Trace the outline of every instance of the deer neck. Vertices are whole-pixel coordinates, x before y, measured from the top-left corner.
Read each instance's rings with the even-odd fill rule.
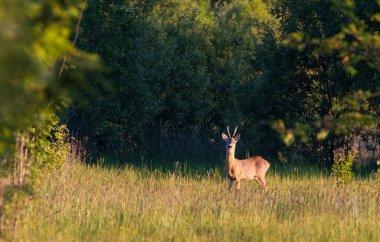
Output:
[[[229,178],[230,177],[232,179],[236,179],[236,176],[234,174],[234,169],[236,162],[236,160],[234,156],[234,152],[228,151],[227,150],[226,159],[226,170]]]
[[[228,164],[231,165],[235,164],[236,162],[236,161],[235,157],[234,152],[230,151],[232,152],[227,152],[227,156],[226,159]]]

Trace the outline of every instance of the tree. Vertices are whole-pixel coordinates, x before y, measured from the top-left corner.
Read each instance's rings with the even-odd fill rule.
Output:
[[[137,151],[168,154],[168,150],[175,150],[185,155],[183,148],[191,143],[198,152],[210,153],[210,139],[219,141],[220,131],[230,121],[239,122],[239,104],[236,99],[239,85],[252,78],[255,42],[259,41],[261,29],[274,21],[263,1],[241,1],[225,5],[213,10],[206,2],[182,1],[137,1],[132,3],[127,1],[92,1],[84,19],[84,29],[80,46],[86,51],[98,53],[109,68],[109,73],[88,78],[88,84],[93,93],[83,90],[75,94],[77,98],[77,110],[71,121],[71,127],[80,133],[88,146],[99,152],[132,152]]]
[[[282,20],[286,37],[284,43],[288,46],[298,51],[297,56],[294,62],[299,62],[296,68],[290,70],[299,75],[298,80],[304,80],[303,85],[300,90],[308,95],[300,100],[306,101],[310,104],[307,109],[311,115],[309,119],[302,119],[308,115],[302,112],[302,117],[291,122],[284,120],[285,124],[280,121],[276,126],[289,143],[294,142],[294,136],[298,137],[306,143],[311,141],[312,146],[323,153],[328,166],[333,165],[335,152],[346,147],[346,152],[355,137],[363,135],[362,131],[368,129],[373,130],[378,124],[378,102],[374,96],[379,86],[376,73],[376,61],[367,54],[376,52],[376,46],[369,43],[376,43],[377,36],[376,31],[378,23],[367,23],[370,19],[375,20],[376,6],[375,2],[361,1],[346,1],[342,3],[311,1],[306,4],[300,5],[293,1],[285,1],[280,4],[275,12]],[[295,127],[286,131],[285,125]],[[363,12],[363,8],[368,10]]]
[[[0,159],[3,160],[2,165],[8,167],[9,161],[14,159],[15,142],[17,137],[22,136],[22,140],[34,141],[33,147],[40,150],[45,147],[37,147],[38,139],[45,140],[52,137],[51,131],[56,129],[58,124],[57,113],[63,102],[63,96],[68,87],[78,80],[81,72],[73,70],[77,67],[81,67],[85,64],[90,65],[96,58],[77,49],[72,45],[71,36],[81,10],[81,1],[72,0],[43,2],[16,0],[5,0],[0,2],[0,19],[1,25],[0,44],[2,48],[0,55],[0,63],[2,67],[0,73]],[[62,64],[62,58],[67,55],[68,63],[65,67],[72,70],[59,78],[57,70]],[[36,158],[39,154],[34,154]]]

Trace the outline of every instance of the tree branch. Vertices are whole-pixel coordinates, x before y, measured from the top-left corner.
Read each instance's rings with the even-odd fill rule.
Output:
[[[76,27],[76,31],[74,39],[72,43],[72,47],[74,47],[78,38],[79,34],[79,30],[81,21],[83,16],[84,11],[87,5],[87,0],[85,0],[85,1],[81,10],[81,11]],[[58,80],[60,79],[63,73],[63,70],[66,63],[67,57],[67,55],[65,55],[63,59],[63,60],[58,76]]]

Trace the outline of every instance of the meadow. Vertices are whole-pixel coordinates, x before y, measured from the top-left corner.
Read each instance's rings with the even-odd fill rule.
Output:
[[[296,167],[285,170],[275,166],[271,167],[267,176],[269,192],[265,192],[254,182],[242,182],[242,192],[227,192],[227,180],[218,169],[210,170],[203,175],[187,174],[180,169],[168,171],[130,166],[119,168],[105,168],[101,166],[70,162],[60,170],[45,176],[27,204],[24,208],[15,232],[14,241],[380,241],[380,208],[379,177],[372,175],[365,178],[356,178],[351,184],[338,186],[334,178],[318,170],[303,172]]]

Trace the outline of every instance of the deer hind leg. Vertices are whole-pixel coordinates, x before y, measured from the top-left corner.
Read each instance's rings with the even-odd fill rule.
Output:
[[[255,177],[255,179],[258,178],[256,179],[260,181],[258,181],[261,186],[263,187],[266,192],[268,191],[268,187],[266,183],[266,181],[264,177]]]
[[[260,179],[256,176],[254,178],[257,183],[262,186],[263,185]]]

